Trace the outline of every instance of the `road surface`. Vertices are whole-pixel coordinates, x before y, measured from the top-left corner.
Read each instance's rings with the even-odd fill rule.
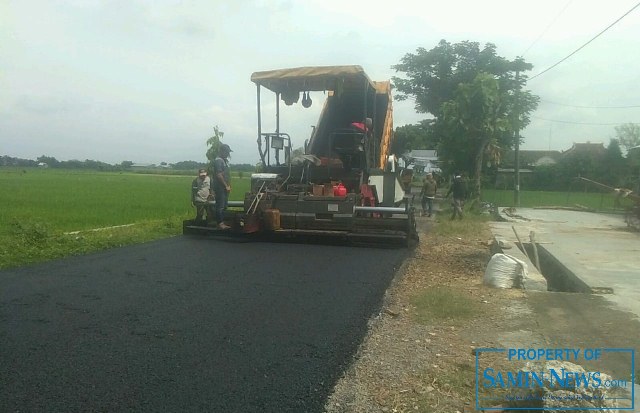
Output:
[[[382,296],[407,250],[262,243],[231,243],[214,239],[183,236],[0,272],[0,411],[34,412],[141,411],[274,412],[320,412],[335,381],[350,362],[365,332],[368,320],[380,306]]]

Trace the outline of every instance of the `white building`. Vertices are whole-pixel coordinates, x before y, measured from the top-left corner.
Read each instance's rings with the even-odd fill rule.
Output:
[[[441,171],[438,165],[438,159],[437,150],[414,150],[404,153],[403,158],[407,160],[408,164],[414,166],[414,169],[418,169],[427,173],[440,173]]]

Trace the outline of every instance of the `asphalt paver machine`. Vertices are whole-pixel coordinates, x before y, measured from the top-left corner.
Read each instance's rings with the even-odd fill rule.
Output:
[[[388,246],[398,245],[407,246],[415,244],[418,238],[413,210],[406,195],[406,189],[399,180],[400,172],[390,150],[393,137],[393,116],[391,86],[389,81],[376,82],[369,79],[360,66],[322,66],[274,70],[252,73],[251,80],[256,84],[258,116],[257,141],[261,171],[251,175],[251,190],[246,193],[243,201],[231,202],[227,220],[232,230],[221,231],[190,221],[184,223],[184,233],[209,233],[270,239],[343,241]],[[295,154],[292,148],[291,137],[280,124],[280,104],[308,107],[312,104],[311,92],[324,92],[327,96],[319,118],[304,146],[304,153]],[[265,131],[263,126],[262,103],[264,90],[275,93],[275,131]]]

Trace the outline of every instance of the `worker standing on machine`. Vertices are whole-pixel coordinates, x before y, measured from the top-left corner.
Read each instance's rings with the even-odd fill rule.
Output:
[[[215,210],[219,229],[224,230],[230,229],[230,227],[224,223],[224,212],[227,207],[229,194],[231,190],[230,175],[228,159],[232,151],[228,144],[222,144],[219,149],[218,156],[214,161],[214,188],[216,203]]]
[[[359,122],[355,121],[350,123],[350,127],[356,132],[365,134],[367,138],[368,139],[372,138],[371,137],[373,122],[371,118],[365,118],[365,122]],[[360,141],[362,142],[360,143],[364,145],[364,141]]]

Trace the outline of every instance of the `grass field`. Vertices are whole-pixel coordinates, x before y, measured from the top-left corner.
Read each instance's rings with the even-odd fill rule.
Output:
[[[0,168],[0,248],[0,268],[4,268],[77,253],[81,253],[179,234],[182,220],[195,215],[190,202],[191,176],[157,175],[146,175],[135,173],[116,173],[27,168]],[[249,186],[249,178],[240,179],[236,177],[232,181],[233,190],[230,199],[242,199]],[[136,225],[97,232],[87,230],[129,224]],[[68,235],[64,233],[81,230],[80,234]]]
[[[195,211],[190,204],[190,187],[193,176],[27,168],[1,167],[0,175],[0,268],[6,268],[75,254],[79,254],[181,234],[182,220],[192,217]],[[611,194],[521,191],[521,207],[548,206],[571,206],[578,204],[600,210],[612,210],[615,198]],[[513,191],[483,190],[483,200],[505,206],[513,205]],[[242,179],[235,175],[232,180],[231,200],[242,200],[251,183],[248,177]],[[123,225],[127,226],[98,231],[90,230]],[[469,226],[468,221],[461,225]]]
[[[569,207],[579,205],[601,211],[613,210],[615,206],[614,202],[615,196],[610,193],[563,192],[539,191],[520,191],[520,207],[556,206]],[[514,191],[486,189],[482,190],[482,200],[486,202],[490,202],[502,207],[507,207],[514,206]],[[628,204],[628,202],[622,202],[623,206]]]

